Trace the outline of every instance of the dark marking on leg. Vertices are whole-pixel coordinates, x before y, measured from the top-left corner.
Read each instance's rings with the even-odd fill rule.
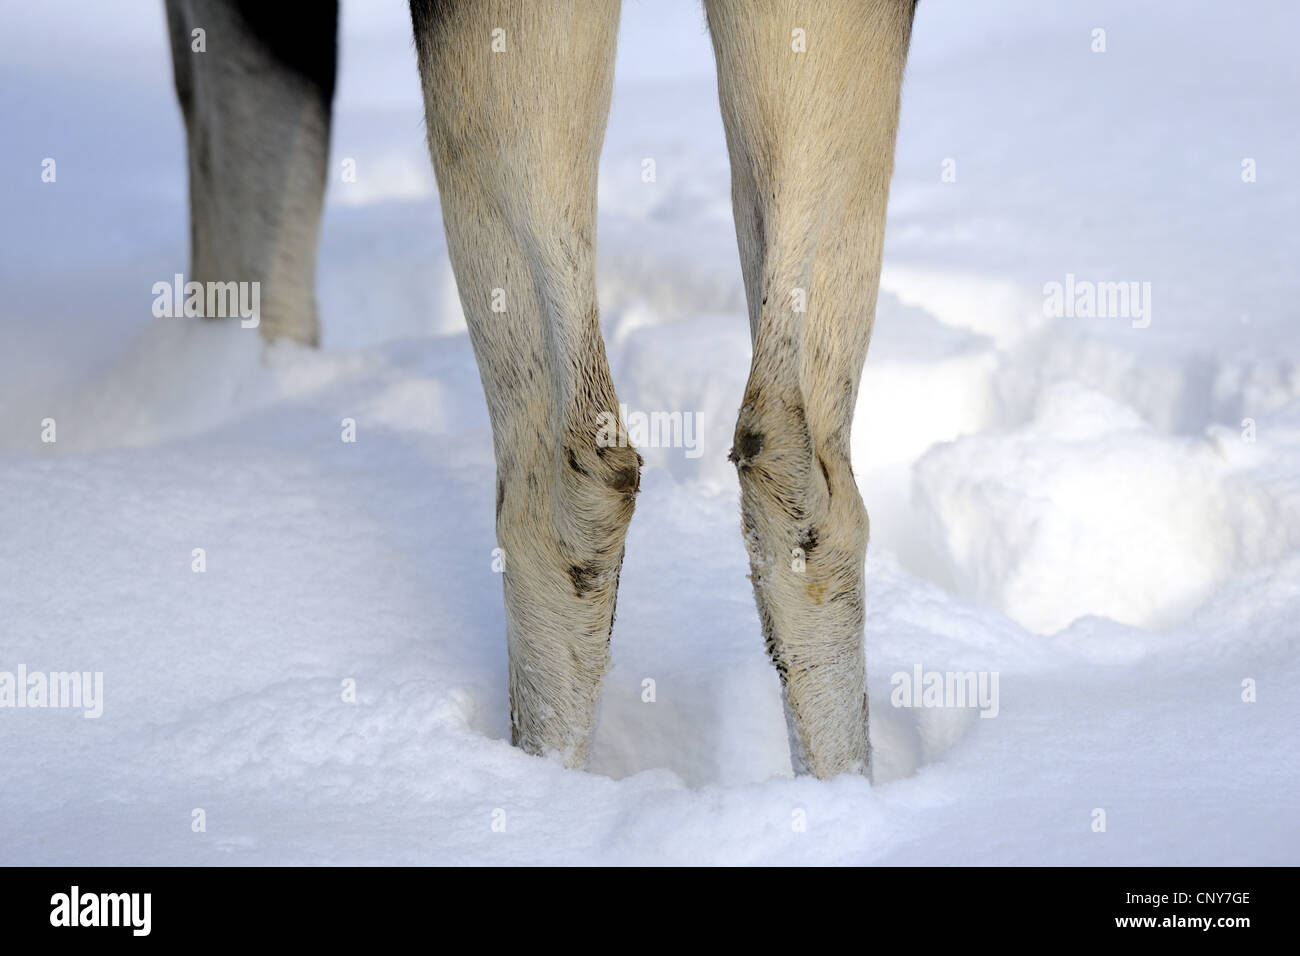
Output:
[[[606,638],[606,646],[608,647],[611,641],[617,610],[617,599],[621,573],[621,568],[624,558],[624,552],[621,550],[614,571],[614,585],[612,595],[611,604],[610,623]]]
[[[749,462],[760,453],[763,447],[763,437],[761,433],[746,428],[739,436],[729,455],[729,460],[743,468],[748,466]]]
[[[437,37],[452,14],[453,4],[452,0],[412,0],[410,7],[414,31],[417,40],[426,35]]]
[[[233,9],[247,27],[253,41],[261,44],[272,60],[299,75],[313,89],[328,112],[333,97],[336,79],[338,0],[321,0],[313,5],[312,16],[307,16],[300,10],[247,0],[237,0]],[[219,49],[215,55],[223,55]]]
[[[633,495],[639,491],[639,466],[629,465],[615,471],[610,477],[607,482],[610,488],[622,494]]]
[[[781,685],[784,687],[788,681],[788,669],[783,659],[778,641],[775,632],[775,628],[762,597],[758,593],[756,588],[756,602],[758,609],[765,650],[778,674]]]
[[[575,593],[579,597],[585,597],[595,590],[598,584],[600,568],[593,562],[571,565],[568,571]]]

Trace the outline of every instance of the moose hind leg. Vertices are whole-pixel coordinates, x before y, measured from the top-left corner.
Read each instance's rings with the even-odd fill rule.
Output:
[[[771,0],[760,5],[740,0],[705,0],[718,69],[720,99],[732,168],[733,202],[753,339],[753,358],[731,456],[739,472],[744,536],[766,648],[781,678],[794,770],[824,777],[846,772],[871,772],[863,640],[865,556],[869,522],[849,463],[850,433],[859,380],[873,324],[902,76],[914,6],[911,0]]]
[[[624,541],[639,483],[639,456],[626,442],[599,326],[594,271],[596,172],[611,91],[618,0],[489,0],[461,3],[413,0],[411,9],[425,101],[429,147],[438,183],[449,250],[491,417],[496,463],[497,543],[503,550],[512,742],[530,753],[559,753],[568,765],[582,768],[588,759],[601,684],[606,671]]]

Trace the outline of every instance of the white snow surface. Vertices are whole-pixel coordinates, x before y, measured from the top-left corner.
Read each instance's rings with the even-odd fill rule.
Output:
[[[0,53],[0,670],[103,672],[103,716],[67,709],[0,708],[0,863],[1294,864],[1300,861],[1300,341],[1296,288],[1300,66],[1292,41],[1300,18],[1291,2],[928,0],[920,4],[906,84],[877,324],[853,433],[857,478],[872,517],[866,638],[877,780],[793,778],[776,677],[762,650],[740,534],[736,476],[725,458],[748,367],[749,345],[711,51],[696,3],[627,0],[600,186],[598,286],[614,381],[629,408],[698,414],[701,455],[650,447],[627,555],[591,772],[576,772],[509,747],[501,579],[493,570],[493,465],[486,413],[446,254],[405,7],[399,0],[346,1],[320,278],[324,348],[264,347],[252,330],[151,316],[152,286],[187,268],[184,143],[159,4],[53,1],[7,9]],[[999,712],[892,706],[892,675],[915,669],[998,674]],[[1151,282],[1150,322],[1044,315],[1045,283],[1078,280]],[[357,421],[357,442],[340,441],[342,418]],[[57,160],[57,182],[40,181],[44,157]],[[356,159],[357,182],[338,176],[344,158]],[[41,441],[44,418],[57,421],[57,442]]]

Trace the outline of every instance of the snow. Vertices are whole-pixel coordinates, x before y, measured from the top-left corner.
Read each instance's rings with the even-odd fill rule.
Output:
[[[493,570],[492,465],[487,415],[446,256],[403,3],[345,3],[332,170],[356,158],[357,183],[330,182],[320,278],[325,348],[262,347],[253,331],[150,316],[151,286],[185,267],[184,145],[159,6],[54,3],[12,11],[1,39],[0,248],[0,670],[103,672],[104,712],[94,720],[71,708],[0,708],[0,863],[450,863],[1295,864],[1300,853],[1297,620],[1300,616],[1300,332],[1296,323],[1297,93],[1293,6],[1284,2],[1050,5],[1028,0],[922,2],[908,72],[878,318],[853,440],[859,483],[872,516],[867,644],[877,780],[792,778],[776,677],[763,653],[740,536],[735,471],[725,459],[748,365],[748,338],[708,38],[695,3],[627,0],[600,190],[599,291],[613,376],[631,410],[692,413],[702,453],[651,447],[631,532],[591,773],[576,773],[509,747],[501,580]],[[1044,286],[1070,276],[1093,282],[1151,282],[1151,320],[1046,316]],[[997,673],[998,716],[968,708],[891,707],[893,674]],[[57,159],[57,182],[40,182],[42,158]],[[1256,160],[1257,182],[1242,182],[1242,159]],[[1106,29],[1106,53],[1090,52],[1096,27]]]

